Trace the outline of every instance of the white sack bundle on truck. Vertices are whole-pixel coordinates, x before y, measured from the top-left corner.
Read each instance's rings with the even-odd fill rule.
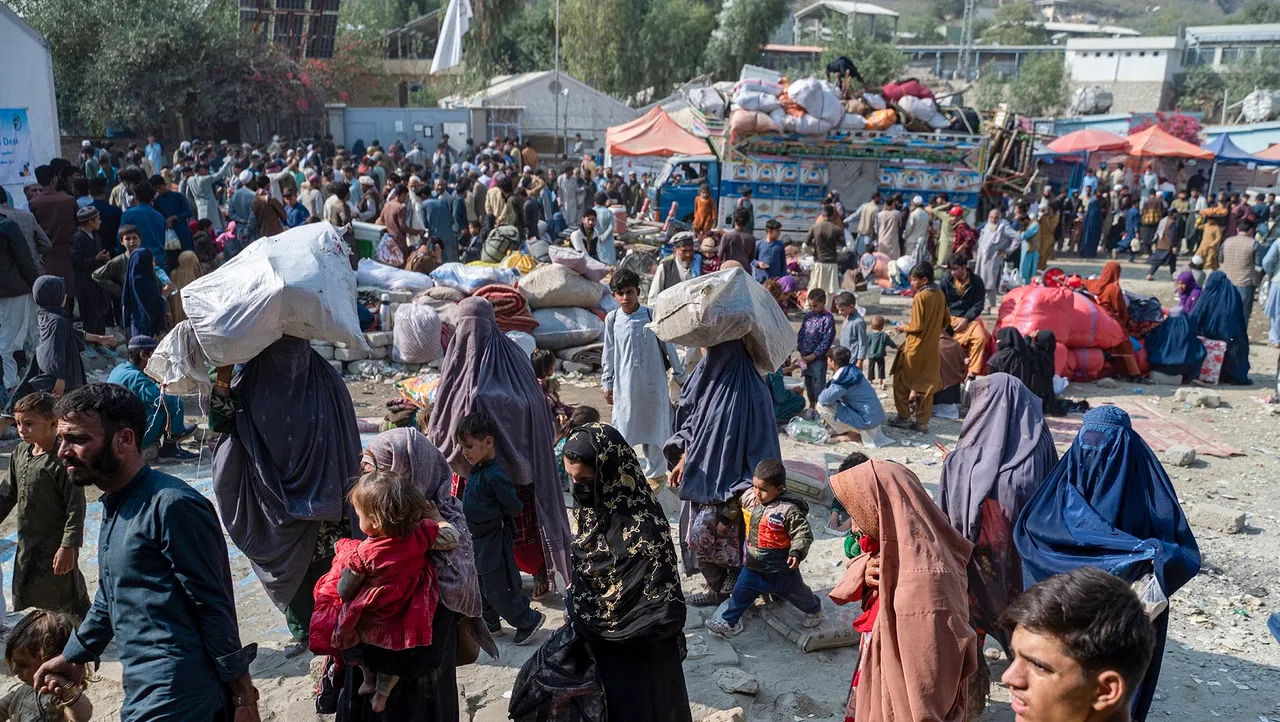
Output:
[[[783,90],[780,85],[762,80],[756,79],[745,79],[737,83],[734,87],[732,95],[733,104],[742,110],[762,112],[767,114],[780,107],[780,96]]]
[[[802,107],[806,113],[823,121],[830,127],[838,126],[846,111],[840,99],[841,93],[835,86],[825,81],[812,78],[807,78],[790,83],[787,90],[789,97]]]
[[[148,365],[147,373],[175,394],[209,389],[208,368],[245,363],[283,336],[345,344],[355,348],[366,348],[356,309],[356,275],[349,265],[349,246],[329,223],[306,224],[275,236],[259,239],[214,272],[196,280],[181,290],[183,306],[188,318],[164,337]]]
[[[796,335],[787,318],[769,292],[742,269],[733,268],[705,275],[678,284],[664,291],[657,297],[653,311],[654,320],[648,325],[662,341],[695,347],[705,347],[739,339],[743,341],[757,368],[763,374],[771,373],[780,367],[795,348]]]

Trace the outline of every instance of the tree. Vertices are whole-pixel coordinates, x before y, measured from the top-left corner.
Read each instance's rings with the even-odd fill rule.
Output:
[[[717,25],[707,44],[703,65],[719,79],[736,79],[743,65],[757,60],[761,50],[774,29],[786,18],[789,6],[788,0],[725,0],[719,14]]]
[[[1013,45],[1038,45],[1045,44],[1047,38],[1043,23],[1030,2],[1010,2],[999,7],[992,16],[992,23],[980,37],[983,44]]]
[[[1157,112],[1153,117],[1149,117],[1140,122],[1133,127],[1132,133],[1136,133],[1149,128],[1154,125],[1159,127],[1166,132],[1180,139],[1198,146],[1201,142],[1200,135],[1202,128],[1200,122],[1193,117],[1182,113],[1171,113]]]
[[[635,91],[643,80],[636,77],[641,57],[636,38],[636,29],[641,28],[648,3],[631,0],[563,0],[561,13],[562,49],[564,66],[569,74],[601,91],[617,95],[626,95]]]
[[[1176,106],[1182,110],[1201,111],[1211,115],[1215,114],[1223,96],[1225,84],[1221,75],[1208,66],[1197,66],[1183,76],[1178,84]]]
[[[1280,60],[1274,50],[1261,59],[1255,57],[1232,66],[1221,73],[1227,95],[1228,105],[1235,104],[1256,90],[1271,90],[1280,89]]]
[[[878,88],[889,82],[902,77],[906,64],[906,59],[902,52],[895,46],[863,36],[851,38],[841,32],[829,43],[819,62],[820,66],[808,69],[809,73],[821,77],[827,64],[841,56],[848,57],[858,69],[868,87]]]
[[[641,75],[644,79],[641,90],[652,88],[654,100],[663,97],[698,73],[703,53],[711,36],[715,19],[713,10],[700,0],[654,0],[645,18],[639,34]]]
[[[1242,24],[1259,24],[1280,23],[1280,5],[1272,0],[1253,0],[1243,11],[1229,18],[1227,22]]]
[[[1008,90],[1010,109],[1021,114],[1033,116],[1043,116],[1063,107],[1066,103],[1068,94],[1067,74],[1063,57],[1053,54],[1044,53],[1035,55],[1024,61],[1017,76],[1010,82]]]
[[[1005,87],[999,78],[998,73],[992,63],[987,63],[980,70],[977,81],[974,86],[974,96],[972,101],[979,110],[995,110],[1004,100]]]

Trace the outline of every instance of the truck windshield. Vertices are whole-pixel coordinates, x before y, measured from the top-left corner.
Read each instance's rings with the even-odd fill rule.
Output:
[[[675,165],[668,160],[664,162],[659,171],[654,185],[657,187],[661,187],[667,185]]]

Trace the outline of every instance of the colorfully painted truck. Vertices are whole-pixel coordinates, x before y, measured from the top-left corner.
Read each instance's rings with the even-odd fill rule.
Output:
[[[947,133],[894,133],[866,131],[813,136],[790,134],[743,134],[733,137],[725,135],[708,138],[715,153],[695,156],[673,156],[665,162],[648,193],[659,218],[666,218],[673,202],[677,204],[676,218],[687,223],[692,219],[696,195],[700,186],[707,183],[717,204],[719,223],[731,215],[746,188],[750,187],[757,231],[770,219],[779,221],[787,233],[803,233],[818,217],[822,201],[834,190],[850,214],[877,192],[885,196],[900,192],[907,199],[919,194],[927,202],[944,192],[951,201],[976,210],[985,179],[987,138],[983,135]]]

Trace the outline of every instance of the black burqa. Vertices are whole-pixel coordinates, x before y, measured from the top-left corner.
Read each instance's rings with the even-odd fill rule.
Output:
[[[66,294],[66,283],[61,277],[46,275],[37,278],[31,290],[37,306],[37,336],[35,357],[12,395],[6,411],[10,416],[15,402],[32,392],[51,392],[59,379],[64,380],[64,394],[86,384],[80,353],[85,347],[83,334],[74,328],[62,304]]]
[[[989,361],[990,371],[1008,374],[1016,378],[1044,402],[1043,409],[1050,412],[1053,402],[1053,357],[1056,341],[1051,332],[1039,332],[1035,342],[1030,342],[1016,328],[1006,327],[996,331],[997,352]]]
[[[285,336],[248,362],[232,384],[232,395],[238,405],[234,419],[235,431],[222,437],[215,451],[212,476],[219,514],[230,538],[249,560],[272,601],[283,610],[298,590],[315,555],[321,523],[342,520],[347,492],[360,471],[361,447],[352,400],[341,376],[302,339]]]
[[[572,583],[567,606],[571,624],[551,639],[522,669],[509,707],[514,719],[538,719],[538,714],[575,707],[590,718],[600,711],[600,704],[581,698],[603,696],[608,722],[665,722],[691,719],[682,666],[685,654],[683,630],[686,614],[668,522],[646,480],[632,447],[615,428],[597,423],[575,429],[565,443],[565,459],[593,467],[595,478],[583,484],[573,481],[574,497],[579,501],[577,533],[572,542]]]

